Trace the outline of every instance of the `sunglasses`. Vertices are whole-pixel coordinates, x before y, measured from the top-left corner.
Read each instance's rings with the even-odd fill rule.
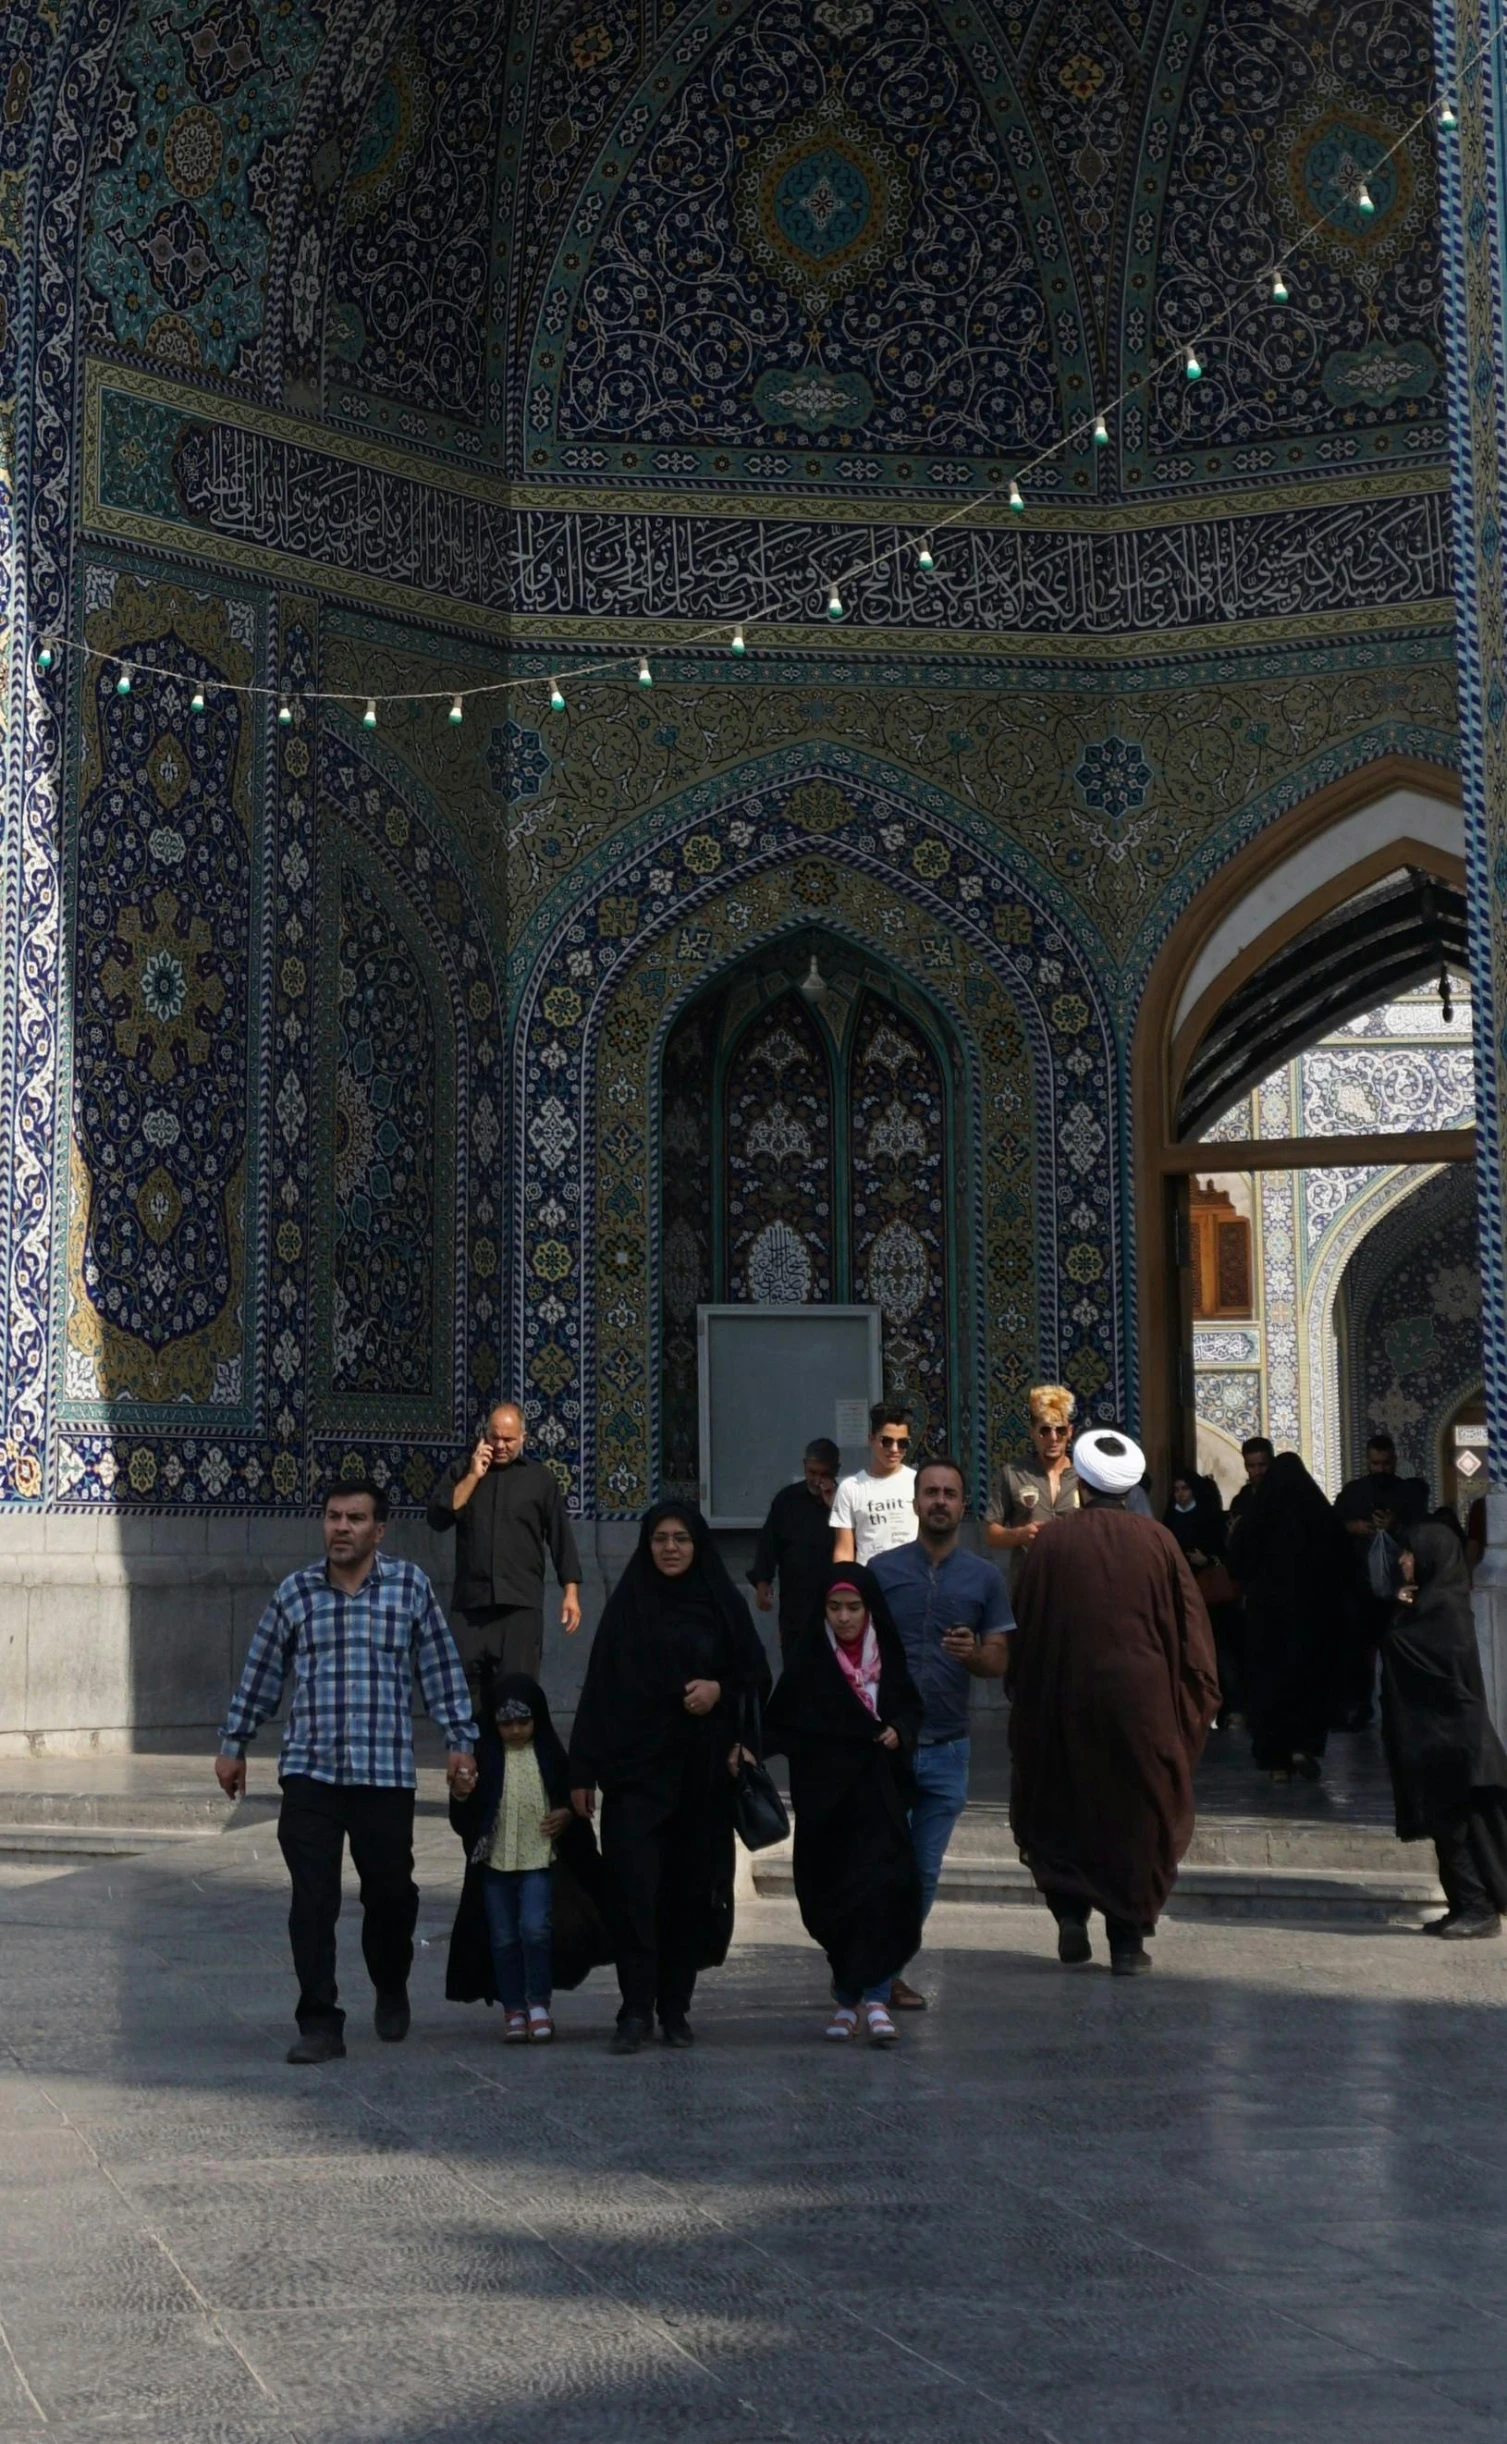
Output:
[[[908,1434],[898,1436],[881,1436],[877,1438],[881,1448],[903,1450],[908,1447],[909,1438]]]

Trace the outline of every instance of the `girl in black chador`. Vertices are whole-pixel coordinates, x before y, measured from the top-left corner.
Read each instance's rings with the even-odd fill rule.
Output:
[[[1424,1931],[1447,1938],[1496,1937],[1507,1905],[1507,1756],[1488,1715],[1464,1551],[1456,1528],[1429,1522],[1412,1527],[1399,1562],[1404,1582],[1381,1642],[1383,1736],[1393,1785],[1398,1837],[1433,1840],[1449,1912]]]
[[[733,1783],[730,1771],[744,1729],[744,1701],[766,1695],[770,1676],[761,1643],[698,1509],[672,1500],[652,1507],[642,1522],[638,1547],[609,1600],[595,1638],[570,1743],[569,1778],[574,1809],[588,1816],[602,1793],[602,1845],[622,2000],[613,2051],[636,2053],[658,2014],[665,2042],[683,2047],[693,2041],[688,2016],[697,1973],[725,1959],[733,1924]]]
[[[533,1677],[483,1672],[477,1785],[467,1796],[451,1796],[450,1821],[465,1845],[467,1866],[450,1945],[445,1992],[450,2000],[502,2002],[505,2041],[543,2043],[553,2038],[552,1992],[578,1986],[591,1968],[613,1957],[605,1926],[602,1868],[591,1827],[571,1811],[566,1754],[554,1730],[545,1693]]]
[[[868,1569],[852,1563],[832,1564],[815,1616],[790,1651],[766,1718],[766,1748],[788,1755],[795,1816],[794,1878],[803,1924],[829,1957],[836,2008],[825,2031],[836,2042],[854,2037],[862,2007],[872,2042],[893,2043],[897,2032],[888,2008],[891,1979],[920,1946],[922,1896],[907,1814],[914,1787],[909,1765],[921,1728],[922,1706],[882,1590]]]

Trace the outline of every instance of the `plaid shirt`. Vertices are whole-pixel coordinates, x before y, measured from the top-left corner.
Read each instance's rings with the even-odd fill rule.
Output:
[[[221,1754],[237,1756],[279,1705],[290,1668],[297,1684],[280,1757],[279,1776],[302,1775],[328,1783],[413,1788],[415,1781],[411,1718],[415,1661],[428,1711],[444,1732],[450,1751],[470,1751],[478,1736],[461,1661],[429,1580],[416,1565],[379,1554],[358,1592],[348,1595],[333,1587],[324,1564],[294,1572],[280,1584],[254,1635],[241,1680],[222,1731]]]

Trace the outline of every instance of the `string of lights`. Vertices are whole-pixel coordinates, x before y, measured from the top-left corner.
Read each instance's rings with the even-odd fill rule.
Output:
[[[1236,313],[1263,294],[1279,307],[1291,297],[1287,276],[1310,243],[1346,205],[1368,220],[1376,210],[1370,182],[1431,121],[1446,135],[1458,128],[1456,101],[1470,76],[1507,32],[1505,18],[1457,71],[1340,200],[1315,217],[1261,273],[1235,291],[1204,327],[1170,347],[1112,399],[1093,409],[1016,467],[1008,483],[1006,506],[1016,520],[1027,513],[1026,484],[1039,470],[1075,447],[1107,448],[1111,419],[1167,375],[1180,369],[1187,383],[1202,381],[1211,345],[1227,332]],[[45,675],[66,655],[116,668],[115,693],[128,698],[142,679],[164,679],[191,686],[190,711],[202,715],[213,698],[275,699],[279,726],[292,727],[299,710],[325,704],[352,707],[364,698],[348,689],[286,689],[259,682],[188,678],[182,670],[95,647],[85,639],[59,633],[44,636],[35,653],[36,670]],[[367,694],[360,720],[367,732],[378,729],[381,710],[448,702],[448,722],[459,728],[472,701],[548,690],[549,709],[557,715],[567,711],[566,687],[634,671],[639,689],[649,691],[655,682],[649,653],[636,648],[561,669],[546,676],[513,675],[463,686]],[[911,550],[922,575],[936,570],[935,540],[946,530],[997,506],[997,496],[971,493],[939,516],[824,581],[826,618],[835,625],[846,618],[853,588]],[[767,601],[762,609],[693,630],[676,649],[680,655],[721,644],[741,661],[750,651],[748,632],[781,615]]]

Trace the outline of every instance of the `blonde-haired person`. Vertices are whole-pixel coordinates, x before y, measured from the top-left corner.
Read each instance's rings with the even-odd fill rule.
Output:
[[[1079,1509],[1079,1482],[1068,1457],[1076,1400],[1070,1389],[1058,1383],[1033,1386],[1028,1396],[1031,1448],[1029,1457],[1003,1463],[987,1513],[986,1535],[989,1546],[1009,1552],[1012,1589],[1023,1558],[1045,1522]]]

